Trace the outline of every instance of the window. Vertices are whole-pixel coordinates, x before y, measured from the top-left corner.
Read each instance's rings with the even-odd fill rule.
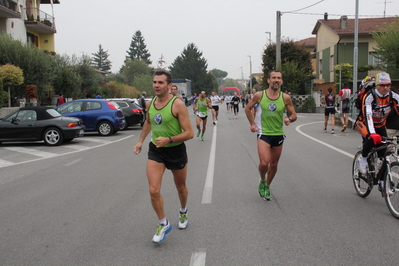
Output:
[[[323,65],[322,62],[323,64],[322,59],[319,60],[319,65],[318,70],[319,68],[319,73],[321,76],[322,73],[322,69]]]
[[[101,104],[100,102],[96,102],[92,101],[93,102],[88,101],[90,102],[87,102],[86,110],[90,110],[101,109]]]
[[[334,55],[330,55],[329,68],[330,66],[330,72],[334,72]]]
[[[77,112],[80,112],[82,108],[82,102],[76,102],[72,103],[66,104],[57,109],[57,111],[61,114]]]

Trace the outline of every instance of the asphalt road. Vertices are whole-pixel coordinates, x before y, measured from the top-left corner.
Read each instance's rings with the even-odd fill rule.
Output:
[[[3,143],[0,147],[0,265],[273,265],[369,265],[396,264],[399,241],[399,221],[391,215],[376,188],[367,199],[360,198],[355,192],[351,178],[352,158],[361,142],[360,135],[353,131],[342,133],[337,127],[334,135],[322,132],[324,114],[299,114],[298,121],[285,128],[287,137],[276,177],[272,185],[273,201],[266,202],[257,195],[258,180],[256,138],[249,130],[249,125],[242,110],[237,119],[222,106],[217,126],[213,126],[210,118],[204,142],[196,137],[186,143],[189,157],[188,185],[189,191],[189,227],[185,230],[177,230],[179,202],[170,171],[165,172],[162,189],[167,217],[174,227],[161,245],[150,242],[156,229],[157,219],[150,203],[145,172],[147,144],[140,155],[133,154],[133,148],[141,131],[138,126],[105,138],[92,133],[59,147],[49,147],[41,143]],[[193,126],[195,117],[189,108]]]

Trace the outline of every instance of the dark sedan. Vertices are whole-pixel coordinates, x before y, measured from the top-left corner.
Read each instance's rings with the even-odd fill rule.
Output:
[[[67,117],[63,116],[51,107],[37,106],[32,107],[24,107],[0,120],[0,142],[23,141],[39,141],[43,140],[46,144],[53,146],[59,145],[65,142],[69,142],[75,138],[84,135],[84,127],[81,120],[77,118]]]
[[[126,129],[130,126],[134,125],[139,124],[143,127],[144,118],[144,114],[141,107],[135,103],[134,99],[109,99],[112,101],[117,103],[124,114],[126,121],[126,123],[124,129]]]

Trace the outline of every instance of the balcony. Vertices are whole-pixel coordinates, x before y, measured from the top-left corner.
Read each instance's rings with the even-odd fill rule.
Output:
[[[25,17],[24,19],[26,28],[39,33],[56,33],[55,22],[55,21],[54,17],[36,8],[25,8]]]
[[[16,2],[12,0],[0,0],[0,18],[21,18],[21,14],[18,6]]]

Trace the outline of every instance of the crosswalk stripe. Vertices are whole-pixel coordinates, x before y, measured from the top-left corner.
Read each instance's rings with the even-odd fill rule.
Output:
[[[15,163],[8,161],[0,159],[0,168],[3,167],[14,165]]]
[[[23,153],[40,157],[45,158],[50,158],[58,156],[58,154],[47,152],[42,151],[34,149],[31,149],[19,147],[9,147],[5,149],[12,151]]]

